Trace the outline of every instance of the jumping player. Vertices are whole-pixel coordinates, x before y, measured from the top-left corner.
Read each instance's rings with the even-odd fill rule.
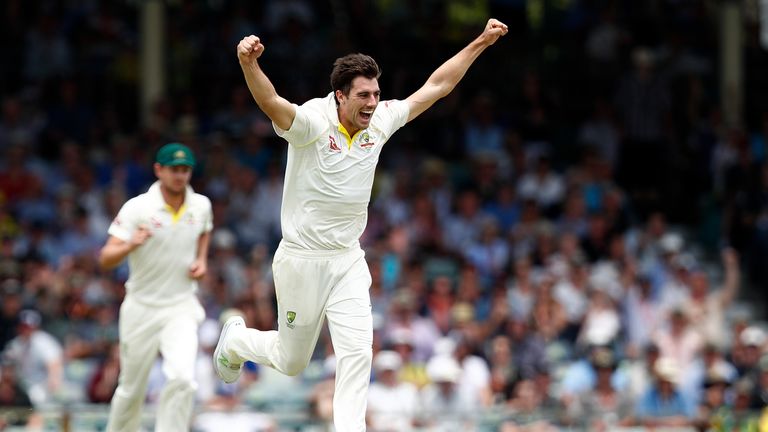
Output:
[[[507,25],[491,18],[480,35],[434,71],[423,86],[405,100],[392,100],[380,103],[379,67],[372,57],[353,53],[335,60],[331,74],[332,92],[322,98],[311,99],[299,107],[280,97],[258,62],[265,48],[260,39],[252,35],[241,40],[237,47],[237,54],[247,84],[258,106],[272,120],[275,131],[289,143],[281,213],[282,239],[272,262],[278,309],[278,331],[261,331],[246,328],[242,317],[235,316],[225,321],[213,359],[216,371],[224,382],[233,382],[239,377],[243,361],[251,360],[289,375],[299,374],[310,361],[323,321],[327,319],[337,363],[333,408],[335,429],[340,432],[365,430],[365,413],[372,358],[372,316],[369,292],[371,277],[359,241],[367,222],[367,210],[380,151],[393,133],[452,91],[478,56],[508,31]]]

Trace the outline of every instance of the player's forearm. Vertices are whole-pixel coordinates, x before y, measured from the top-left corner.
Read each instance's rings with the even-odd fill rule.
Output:
[[[248,87],[254,99],[261,110],[280,128],[286,130],[290,128],[295,114],[294,108],[289,102],[278,95],[272,83],[260,67],[256,61],[248,63],[240,63]]]
[[[422,87],[406,99],[410,110],[408,121],[413,120],[436,102],[450,93],[464,76],[469,68],[484,50],[494,43],[497,38],[506,32],[506,26],[492,19],[484,32],[464,48],[434,71]]]
[[[208,256],[209,247],[211,234],[209,231],[205,233],[200,235],[198,239],[197,250],[197,259],[199,260],[206,261]]]
[[[443,97],[450,93],[465,75],[469,68],[485,49],[491,45],[481,37],[478,37],[455,55],[444,63],[434,71],[428,79],[426,85],[431,86],[437,90],[439,97]]]
[[[736,296],[738,292],[741,275],[740,268],[738,264],[731,266],[726,266],[725,271],[725,278],[723,284],[723,289],[722,300],[725,305],[729,304]]]
[[[721,292],[721,300],[724,305],[729,304],[736,296],[738,292],[741,276],[740,265],[738,255],[734,249],[728,248],[722,252],[722,260],[724,268],[725,278],[724,276],[723,288]]]
[[[99,265],[104,269],[111,269],[118,266],[133,249],[132,245],[126,241],[121,243],[109,243],[101,249],[99,257]]]
[[[48,385],[49,389],[53,391],[57,391],[61,386],[63,379],[63,364],[59,361],[52,361],[46,364],[48,371]]]

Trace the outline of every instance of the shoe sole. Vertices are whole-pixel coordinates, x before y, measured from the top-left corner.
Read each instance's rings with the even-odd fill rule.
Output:
[[[223,327],[215,350],[213,355],[214,369],[217,375],[220,379],[226,383],[231,383],[235,381],[239,378],[240,374],[239,373],[235,379],[231,381],[227,381],[221,374],[219,370],[219,366],[218,361],[220,355],[222,344],[226,337],[229,330],[236,322],[240,322],[244,325],[244,321],[242,317],[238,316],[233,316],[228,319],[225,323]]]

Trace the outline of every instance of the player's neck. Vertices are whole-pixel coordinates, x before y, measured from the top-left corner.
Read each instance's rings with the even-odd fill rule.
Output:
[[[341,110],[336,111],[338,112],[339,122],[344,129],[350,137],[352,137],[361,129],[355,128],[354,124],[348,121],[347,120],[343,115],[341,111]]]
[[[164,200],[166,204],[175,210],[178,211],[184,203],[185,196],[185,192],[179,193],[172,191],[166,188],[161,185],[160,189]]]

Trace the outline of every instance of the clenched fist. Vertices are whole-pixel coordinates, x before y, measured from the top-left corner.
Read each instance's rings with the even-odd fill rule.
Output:
[[[502,36],[506,35],[508,31],[508,26],[497,19],[491,18],[487,23],[485,28],[481,36],[485,40],[488,45],[491,45]]]
[[[259,38],[253,35],[249,35],[242,39],[237,46],[237,52],[238,58],[241,64],[247,64],[256,61],[264,51],[265,47],[261,42]]]
[[[144,244],[152,236],[152,232],[151,232],[146,224],[140,224],[134,232],[129,242],[130,246],[130,250],[133,250]]]

